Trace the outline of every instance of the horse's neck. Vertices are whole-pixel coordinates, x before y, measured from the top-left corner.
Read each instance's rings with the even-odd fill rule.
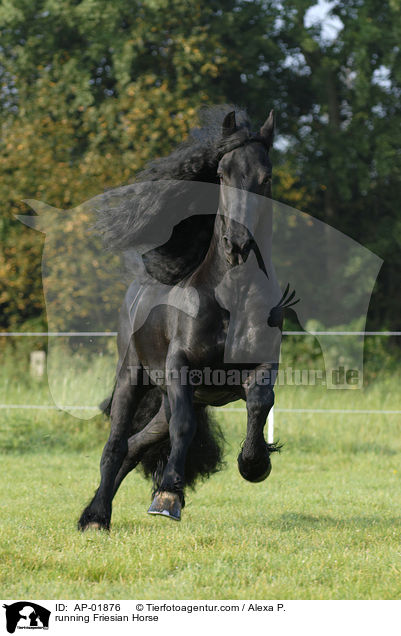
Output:
[[[189,278],[192,284],[205,283],[211,286],[216,287],[233,267],[228,261],[223,246],[223,228],[219,211],[217,211],[211,242],[205,258],[198,268]],[[270,213],[266,210],[259,228],[259,240],[256,238],[256,248],[259,252],[259,256],[255,253],[261,272],[266,268],[271,271],[272,237],[272,210]]]

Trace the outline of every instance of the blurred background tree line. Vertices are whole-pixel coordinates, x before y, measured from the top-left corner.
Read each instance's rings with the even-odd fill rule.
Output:
[[[0,330],[47,330],[41,278],[41,258],[45,236],[16,222],[14,215],[30,213],[22,199],[35,198],[62,209],[71,208],[108,188],[131,182],[147,161],[169,153],[197,123],[197,110],[203,105],[231,102],[246,107],[255,124],[263,123],[269,108],[275,107],[278,137],[273,154],[274,169],[273,198],[316,216],[368,247],[385,260],[373,294],[367,325],[368,329],[399,329],[399,273],[401,269],[400,158],[400,84],[401,0],[354,0],[326,2],[309,0],[212,0],[205,3],[192,0],[0,0],[0,238]],[[72,244],[69,258],[75,258]]]

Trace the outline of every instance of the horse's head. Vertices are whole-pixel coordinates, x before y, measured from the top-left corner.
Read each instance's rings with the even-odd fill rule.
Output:
[[[217,170],[220,181],[220,193],[219,210],[221,217],[221,230],[223,246],[227,259],[232,266],[246,261],[250,251],[255,248],[256,225],[267,197],[271,197],[271,186],[272,166],[269,156],[269,151],[272,145],[274,133],[274,116],[272,110],[258,133],[253,133],[245,126],[237,124],[234,111],[227,114],[223,122],[221,148],[221,156]]]

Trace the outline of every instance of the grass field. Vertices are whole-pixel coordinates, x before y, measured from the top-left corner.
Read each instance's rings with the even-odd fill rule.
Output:
[[[0,519],[0,594],[1,598],[185,599],[189,598],[244,599],[343,599],[401,598],[401,416],[394,415],[276,414],[276,436],[285,444],[282,454],[273,456],[273,471],[267,482],[250,485],[239,476],[235,460],[245,431],[245,414],[219,411],[217,415],[227,436],[225,469],[188,494],[181,524],[145,514],[150,501],[150,484],[137,472],[128,476],[115,500],[111,534],[93,531],[81,534],[76,531],[76,518],[98,484],[98,465],[108,426],[102,415],[86,422],[57,411],[15,411],[0,410],[0,427],[2,513]],[[277,389],[276,406],[283,408],[326,408],[401,409],[398,379],[377,382],[366,390],[328,391],[315,387],[285,387]],[[44,383],[20,385],[9,368],[4,373],[1,403],[51,403]]]

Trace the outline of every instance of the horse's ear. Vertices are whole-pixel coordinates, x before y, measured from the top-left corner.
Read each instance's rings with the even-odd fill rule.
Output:
[[[31,199],[23,200],[23,202],[30,206],[39,216],[19,215],[14,215],[18,220],[29,227],[38,231],[45,232],[51,227],[51,221],[57,218],[54,215],[50,216],[49,213],[59,212],[59,210],[43,202]]]
[[[268,117],[263,125],[260,130],[260,133],[263,138],[265,142],[269,147],[272,145],[274,137],[274,112],[275,111],[271,110]]]
[[[45,229],[41,227],[41,221],[40,217],[36,216],[22,215],[15,215],[15,218],[22,223],[27,226],[33,229],[40,231],[45,232]]]
[[[223,137],[227,137],[235,132],[237,128],[235,115],[235,111],[232,111],[226,115],[224,119],[222,127],[222,131]]]

